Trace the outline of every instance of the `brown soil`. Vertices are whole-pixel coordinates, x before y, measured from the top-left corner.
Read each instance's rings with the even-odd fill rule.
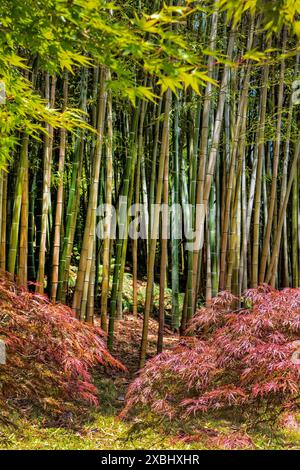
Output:
[[[105,373],[114,383],[119,395],[115,406],[123,406],[127,388],[137,374],[139,366],[139,356],[143,324],[143,320],[141,316],[135,318],[131,315],[125,315],[124,319],[116,321],[114,341],[113,356],[126,366],[127,372],[116,370],[108,369]],[[155,356],[157,352],[157,345],[158,323],[155,319],[150,319],[149,325],[148,346],[148,359]],[[175,334],[165,326],[164,335],[164,350],[170,349],[175,345],[178,340],[179,336]]]
[[[123,320],[116,322],[113,355],[125,365],[131,375],[135,374],[138,370],[139,358],[139,354],[142,334],[143,322],[142,317],[135,318],[131,315],[126,315]],[[150,319],[149,324],[148,347],[148,358],[155,356],[157,348],[158,322],[154,319]],[[171,348],[178,340],[178,335],[176,335],[169,329],[165,326],[164,335],[164,349],[166,350]]]

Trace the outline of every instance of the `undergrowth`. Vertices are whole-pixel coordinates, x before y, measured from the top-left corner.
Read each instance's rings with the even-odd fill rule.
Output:
[[[7,273],[1,273],[0,280],[0,338],[5,342],[7,350],[7,363],[0,366],[0,417],[1,421],[9,420],[10,410],[20,410],[55,416],[61,420],[82,412],[82,406],[97,406],[99,402],[98,390],[94,384],[92,372],[97,367],[125,368],[110,355],[106,347],[104,333],[98,328],[79,322],[70,308],[59,304],[53,305],[46,296],[36,294],[19,287]]]
[[[174,421],[189,423],[198,418],[225,419],[239,428],[244,424],[251,429],[266,421],[270,427],[274,426],[282,416],[293,416],[300,408],[300,365],[292,360],[300,337],[300,289],[286,289],[280,292],[265,286],[258,289],[247,291],[241,300],[225,292],[215,298],[210,306],[200,309],[190,324],[189,332],[196,335],[181,340],[173,350],[167,351],[150,360],[134,382],[130,385],[127,397],[126,406],[121,415],[125,417],[133,416],[143,418],[153,415]],[[220,435],[210,437],[218,442]],[[232,435],[233,439],[240,439],[239,435]],[[239,303],[244,303],[245,307],[240,308]],[[197,433],[202,434],[202,428]]]

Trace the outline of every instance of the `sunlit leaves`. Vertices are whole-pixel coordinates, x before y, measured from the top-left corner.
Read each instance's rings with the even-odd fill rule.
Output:
[[[2,76],[10,96],[5,109],[1,108],[1,114],[6,113],[5,125],[1,131],[12,135],[17,131],[24,129],[36,136],[43,131],[45,121],[56,127],[65,124],[66,128],[83,125],[80,120],[69,114],[59,117],[59,111],[53,112],[46,108],[43,100],[32,92],[31,86],[17,69],[23,70],[28,66],[25,58],[38,57],[40,70],[59,75],[65,70],[75,73],[78,67],[90,67],[99,63],[108,67],[111,71],[112,80],[109,84],[112,90],[127,98],[135,105],[137,99],[156,100],[152,89],[143,86],[135,79],[138,71],[146,71],[153,84],[160,84],[162,94],[169,88],[175,93],[180,89],[189,87],[198,94],[202,85],[209,81],[216,85],[206,74],[203,65],[203,54],[199,57],[183,33],[187,19],[194,11],[194,7],[203,7],[195,2],[187,2],[181,6],[163,4],[161,10],[149,15],[140,11],[128,17],[126,9],[111,2],[95,0],[44,0],[42,4],[33,0],[28,0],[24,10],[22,0],[4,0],[0,7],[2,29],[0,31],[0,61]],[[227,59],[219,54],[217,60],[224,63]],[[7,146],[7,155],[11,152]],[[248,1],[245,9],[250,7]]]
[[[23,58],[13,53],[11,53],[7,55],[4,55],[1,57],[3,64],[7,65],[5,66],[19,67],[23,69],[24,69],[28,68],[26,64],[26,59]]]
[[[235,25],[237,24],[245,13],[249,11],[252,15],[255,13],[261,13],[264,28],[268,31],[278,33],[282,28],[284,24],[288,25],[300,39],[299,17],[300,11],[300,0],[219,0],[219,6],[228,12],[229,17],[233,17]]]
[[[66,69],[72,73],[74,73],[73,71],[74,67],[79,66],[89,66],[93,65],[91,59],[80,54],[69,51],[62,51],[62,52],[58,54],[59,65],[60,65],[61,70],[62,70]]]
[[[158,83],[162,86],[161,87],[163,93],[169,89],[169,88],[176,94],[178,88],[182,88],[182,86],[181,82],[179,78],[173,78],[166,76],[162,76],[159,81]]]
[[[141,30],[146,32],[155,34],[159,32],[159,30],[157,26],[157,24],[159,20],[158,18],[152,18],[148,19],[146,15],[143,15],[140,19],[136,12],[135,17],[135,22],[136,24]]]
[[[24,132],[28,133],[34,138],[39,139],[41,135],[46,132],[45,121],[54,128],[63,127],[71,131],[79,127],[91,129],[83,118],[82,112],[75,109],[67,109],[62,113],[58,110],[50,109],[45,101],[38,95],[33,90],[30,82],[23,77],[17,70],[3,69],[1,79],[5,85],[6,99],[4,105],[0,105],[0,165],[4,166],[10,155],[17,141],[15,136],[16,132]]]
[[[135,106],[137,99],[150,100],[148,101],[156,102],[156,101],[158,97],[152,92],[151,88],[142,86],[137,86],[139,87],[128,88],[126,92],[128,97],[133,105]]]
[[[158,82],[161,86],[163,94],[169,87],[176,95],[178,90],[184,88],[186,89],[190,87],[198,94],[200,93],[199,85],[209,82],[215,86],[219,86],[217,82],[211,78],[205,73],[190,67],[174,67],[172,71],[173,75],[169,74],[170,75],[161,76]]]
[[[258,62],[266,61],[266,60],[270,59],[272,53],[276,52],[278,50],[274,48],[270,48],[268,49],[263,50],[265,51],[260,51],[256,49],[253,49],[245,53],[243,57],[246,60],[252,60]]]

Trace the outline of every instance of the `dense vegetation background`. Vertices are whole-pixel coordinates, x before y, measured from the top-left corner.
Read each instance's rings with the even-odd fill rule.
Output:
[[[48,372],[37,367],[32,376],[32,381],[49,374],[42,394],[52,396],[45,406],[60,408],[59,400],[71,383],[60,383],[54,371],[60,363],[72,382],[71,389],[76,398],[97,402],[88,369],[99,363],[123,368],[107,353],[100,331],[84,323],[99,326],[108,334],[107,344],[112,353],[117,327],[128,313],[143,324],[135,366],[144,367],[149,351],[149,325],[154,317],[158,322],[155,350],[163,352],[167,324],[170,334],[195,334],[195,321],[202,325],[193,346],[194,360],[186,344],[149,364],[130,390],[127,408],[143,406],[145,410],[174,416],[165,395],[152,403],[156,380],[161,384],[173,375],[183,374],[173,392],[177,397],[172,404],[183,401],[194,413],[239,406],[241,416],[261,402],[260,413],[269,418],[269,406],[276,408],[283,402],[292,409],[298,406],[299,366],[290,364],[294,341],[299,337],[298,297],[300,258],[299,155],[300,151],[298,87],[299,68],[300,2],[292,0],[151,1],[59,0],[2,0],[0,8],[0,231],[1,303],[4,310],[0,332],[16,355],[32,355],[32,349],[26,350],[24,341],[34,336],[40,362],[52,360]],[[119,208],[124,199],[136,208],[117,223],[116,238],[99,238],[99,209],[104,203]],[[51,333],[62,346],[65,327],[72,350],[57,357],[49,339],[49,349],[37,338]],[[127,228],[138,216],[145,227],[146,239],[130,239]],[[185,354],[194,373],[207,376],[207,382],[199,384],[195,375],[188,378],[189,390],[185,390],[186,379]],[[0,389],[0,407],[11,394],[18,400],[6,370],[7,391]],[[181,206],[182,221],[175,212],[160,214],[160,204]],[[221,344],[222,357],[232,354],[235,361],[223,364],[211,343]],[[266,380],[250,368],[257,360]],[[58,333],[51,322],[56,311],[60,317]],[[79,357],[86,347],[96,352],[85,359]],[[187,250],[195,235],[204,241]],[[23,368],[22,364],[12,363],[10,373]],[[209,359],[206,365],[196,359],[205,353]],[[266,324],[260,325],[258,315],[266,314]],[[227,373],[211,377],[221,366]],[[260,347],[262,364],[253,353]],[[234,313],[247,318],[245,327],[240,316],[232,321]],[[19,329],[23,320],[31,332]],[[219,323],[220,311],[229,321]],[[36,318],[41,304],[45,316]],[[23,389],[31,400],[29,383]],[[273,399],[264,401],[264,393],[271,394]],[[154,367],[154,381],[147,383]],[[279,293],[274,289],[296,288]],[[50,303],[39,295],[47,293]],[[185,229],[178,238],[178,226]],[[242,294],[253,287],[252,295]],[[106,230],[112,222],[106,218]],[[232,370],[240,371],[233,379]]]

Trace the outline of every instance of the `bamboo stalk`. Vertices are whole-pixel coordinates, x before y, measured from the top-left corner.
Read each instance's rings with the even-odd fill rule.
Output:
[[[160,154],[158,175],[156,197],[156,204],[154,209],[152,229],[152,237],[150,241],[149,250],[148,275],[144,314],[143,329],[140,355],[140,367],[143,367],[146,359],[148,339],[148,332],[152,295],[154,279],[154,272],[155,256],[158,232],[160,208],[162,196],[163,178],[165,162],[167,152],[171,104],[172,96],[171,91],[169,88],[166,93],[164,116],[164,120],[162,136],[161,150]]]
[[[52,266],[51,301],[55,302],[56,300],[58,284],[60,248],[61,244],[61,229],[63,212],[64,190],[64,172],[66,149],[66,137],[67,135],[65,127],[60,130],[60,137],[59,160],[58,168],[59,180],[57,195],[55,218],[53,247]],[[63,87],[63,109],[65,110],[67,106],[68,96],[68,76],[66,71],[64,78]]]

